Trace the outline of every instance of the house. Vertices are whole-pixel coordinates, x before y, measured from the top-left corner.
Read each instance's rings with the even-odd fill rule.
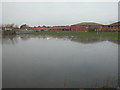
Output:
[[[49,31],[49,28],[37,27],[31,27],[27,28],[19,28],[15,29],[16,33],[27,33],[38,32],[45,31]]]
[[[118,22],[113,23],[108,26],[109,27],[108,30],[113,31],[120,31],[120,21]]]
[[[16,33],[29,33],[36,32],[31,28],[19,28],[15,29]]]
[[[36,32],[45,31],[49,31],[49,28],[45,27],[38,27],[34,28],[30,28]]]
[[[108,31],[108,25],[100,25],[102,26],[98,26],[97,31]]]
[[[52,26],[54,27],[50,27],[49,30],[52,31],[70,31],[70,26]]]
[[[2,33],[5,34],[15,34],[15,31],[13,26],[4,26],[6,27],[2,27]]]

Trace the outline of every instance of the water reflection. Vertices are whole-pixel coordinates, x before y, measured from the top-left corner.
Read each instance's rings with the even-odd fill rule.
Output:
[[[82,88],[87,87],[85,88],[98,87],[102,87],[106,85],[110,87],[115,87],[117,86],[118,72],[118,44],[115,43],[109,40],[101,38],[91,39],[85,39],[71,38],[59,36],[51,36],[43,35],[45,36],[37,35],[18,35],[16,36],[4,36],[3,39],[3,88],[61,88],[65,87],[70,88]]]
[[[76,42],[85,44],[89,44],[90,42],[90,44],[95,43],[106,41],[109,41],[114,43],[119,44],[120,42],[119,40],[109,40],[105,38],[100,37],[98,38],[92,38],[94,39],[88,38],[81,38],[83,39],[79,38],[73,38],[65,36],[56,36],[42,35],[11,35],[13,36],[5,35],[7,36],[3,36],[3,44],[6,43],[6,44],[9,43],[7,44],[12,43],[13,44],[18,43],[18,39],[24,40],[28,40],[32,38],[37,38],[49,40],[52,39],[59,39],[68,40]]]

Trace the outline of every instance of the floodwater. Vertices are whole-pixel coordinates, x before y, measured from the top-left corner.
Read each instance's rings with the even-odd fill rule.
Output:
[[[118,73],[118,43],[115,41],[113,41],[101,38],[93,39],[79,39],[53,36],[29,35],[19,35],[15,36],[7,36],[3,37],[2,58],[2,71],[3,69],[2,86],[4,88],[86,88],[103,87],[101,86],[107,85],[110,87],[116,87],[117,85]]]

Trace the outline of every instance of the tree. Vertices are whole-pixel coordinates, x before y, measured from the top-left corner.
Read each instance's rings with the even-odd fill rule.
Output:
[[[21,28],[28,28],[30,27],[26,24],[24,24],[19,27]]]
[[[46,27],[44,24],[42,27]]]
[[[38,26],[39,29],[41,26]]]

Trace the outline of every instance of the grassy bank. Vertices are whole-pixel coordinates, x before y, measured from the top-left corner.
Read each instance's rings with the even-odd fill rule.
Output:
[[[118,40],[118,33],[116,32],[98,32],[100,33],[94,32],[36,32],[32,33],[20,33],[21,36],[21,34],[30,35],[49,35],[62,36],[66,36],[74,38],[99,38],[99,37],[113,40]],[[119,37],[119,39],[120,39],[120,38]]]

